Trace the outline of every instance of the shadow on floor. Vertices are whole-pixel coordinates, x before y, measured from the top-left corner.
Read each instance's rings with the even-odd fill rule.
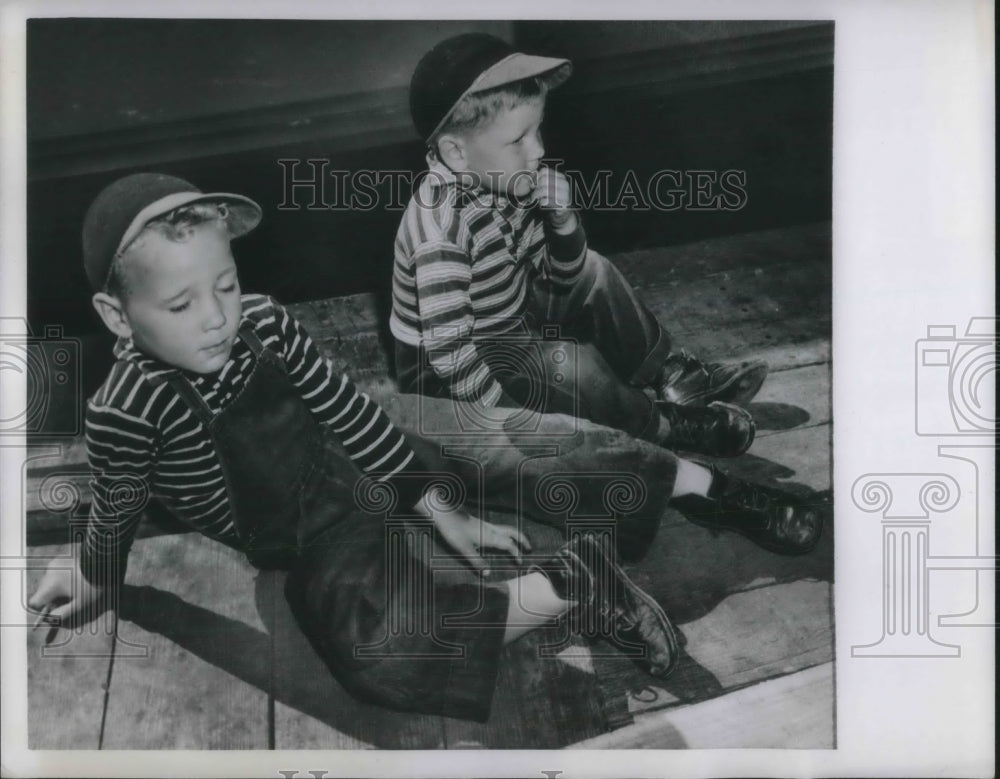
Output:
[[[785,403],[771,402],[754,402],[747,405],[747,409],[752,415],[758,430],[775,431],[788,430],[805,424],[810,418],[808,411],[797,406]]]
[[[344,735],[381,748],[434,748],[458,743],[447,731],[476,733],[476,744],[513,748],[558,747],[629,723],[631,717],[620,708],[626,692],[640,694],[648,680],[628,659],[596,646],[590,651],[592,672],[574,662],[537,660],[541,646],[560,640],[557,627],[533,633],[507,648],[502,658],[506,689],[498,689],[493,718],[483,726],[421,715],[396,712],[354,700],[333,678],[300,631],[283,600],[283,574],[263,572],[257,576],[255,598],[266,633],[150,586],[123,588],[119,615],[148,631],[162,635],[193,654],[273,696],[274,700],[296,711],[325,723]],[[771,583],[805,579],[833,581],[832,526],[828,525],[819,546],[806,557],[783,557],[766,552],[735,533],[715,535],[669,510],[645,557],[629,569],[637,583],[653,595],[680,626],[707,614],[731,594]],[[696,702],[724,693],[726,685],[685,653],[677,670],[668,681],[656,683],[681,702]],[[788,468],[759,457],[740,457],[739,473],[768,483],[794,475]],[[561,532],[530,521],[526,526],[536,552],[547,553],[562,544]],[[541,727],[510,727],[509,718],[530,715],[561,719],[559,734]],[[289,728],[277,746],[294,747],[294,721],[276,726]],[[614,702],[601,678],[612,682]],[[491,521],[504,521],[505,515],[490,513]],[[315,744],[332,748],[346,744]]]

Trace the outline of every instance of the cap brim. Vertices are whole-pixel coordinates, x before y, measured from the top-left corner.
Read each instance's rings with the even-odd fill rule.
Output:
[[[562,83],[571,75],[572,65],[569,60],[531,55],[516,52],[499,61],[481,73],[462,96],[491,89],[502,85],[545,74],[553,71],[550,86],[555,87]]]
[[[226,218],[228,232],[232,239],[245,234],[255,228],[262,219],[262,209],[256,202],[244,196],[232,193],[214,193],[182,192],[165,196],[142,209],[131,222],[122,237],[115,254],[123,252],[149,222],[178,208],[202,202],[222,202],[226,204],[228,212]]]
[[[557,87],[569,78],[572,72],[572,64],[569,60],[531,55],[516,52],[509,55],[483,71],[459,97],[430,134],[429,139],[433,138],[445,124],[457,104],[468,95],[492,89],[503,85],[546,74],[551,74],[548,79],[550,88]]]

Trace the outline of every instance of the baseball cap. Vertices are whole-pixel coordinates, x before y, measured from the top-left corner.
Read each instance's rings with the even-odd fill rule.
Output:
[[[509,83],[549,73],[554,87],[564,82],[572,72],[572,65],[569,60],[524,54],[497,37],[483,33],[465,33],[441,41],[425,54],[415,68],[410,85],[410,108],[413,121],[423,140],[428,141],[438,132],[458,102],[467,95],[491,89]]]
[[[257,203],[246,197],[231,193],[205,193],[186,180],[161,173],[137,173],[118,179],[100,192],[88,209],[84,219],[82,237],[85,271],[92,288],[97,292],[104,288],[114,258],[126,249],[148,223],[178,208],[200,202],[221,202],[227,205],[226,223],[230,237],[235,238],[252,230],[262,219],[262,209]]]

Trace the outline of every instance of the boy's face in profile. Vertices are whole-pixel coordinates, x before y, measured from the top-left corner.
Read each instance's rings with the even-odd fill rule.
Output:
[[[482,184],[494,191],[521,198],[530,194],[535,187],[537,171],[544,154],[541,132],[545,103],[543,98],[537,98],[503,111],[491,122],[462,135],[465,171],[478,175]]]
[[[208,223],[194,227],[188,239],[177,243],[152,230],[143,236],[125,259],[125,293],[121,302],[122,318],[138,349],[168,364],[197,373],[206,374],[220,370],[227,360],[237,335],[242,309],[237,271],[230,249],[229,236],[220,224]]]

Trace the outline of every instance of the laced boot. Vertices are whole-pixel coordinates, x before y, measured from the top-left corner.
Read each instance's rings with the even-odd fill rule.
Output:
[[[631,580],[617,562],[607,536],[599,539],[594,533],[585,533],[575,537],[558,550],[547,562],[531,567],[548,577],[560,598],[576,603],[567,616],[568,622],[574,630],[588,637],[599,637],[626,652],[640,668],[652,676],[662,678],[668,676],[675,668],[680,650],[676,629],[658,603]]]
[[[732,457],[740,455],[749,449],[755,437],[755,424],[749,412],[735,405],[715,401],[704,407],[684,406],[657,400],[656,404],[662,416],[669,422],[669,432],[659,443],[667,449],[701,453],[718,457]]]
[[[729,530],[742,534],[761,547],[778,554],[791,555],[806,554],[814,548],[822,535],[823,515],[818,505],[809,503],[781,489],[754,484],[726,475],[712,465],[712,484],[707,498],[690,495],[675,499],[674,503],[691,522],[715,530]]]
[[[685,350],[681,349],[667,358],[656,390],[659,398],[664,401],[681,405],[707,405],[714,401],[720,401],[741,405],[750,401],[759,390],[768,372],[768,365],[762,361],[746,361],[734,364],[703,363]]]

